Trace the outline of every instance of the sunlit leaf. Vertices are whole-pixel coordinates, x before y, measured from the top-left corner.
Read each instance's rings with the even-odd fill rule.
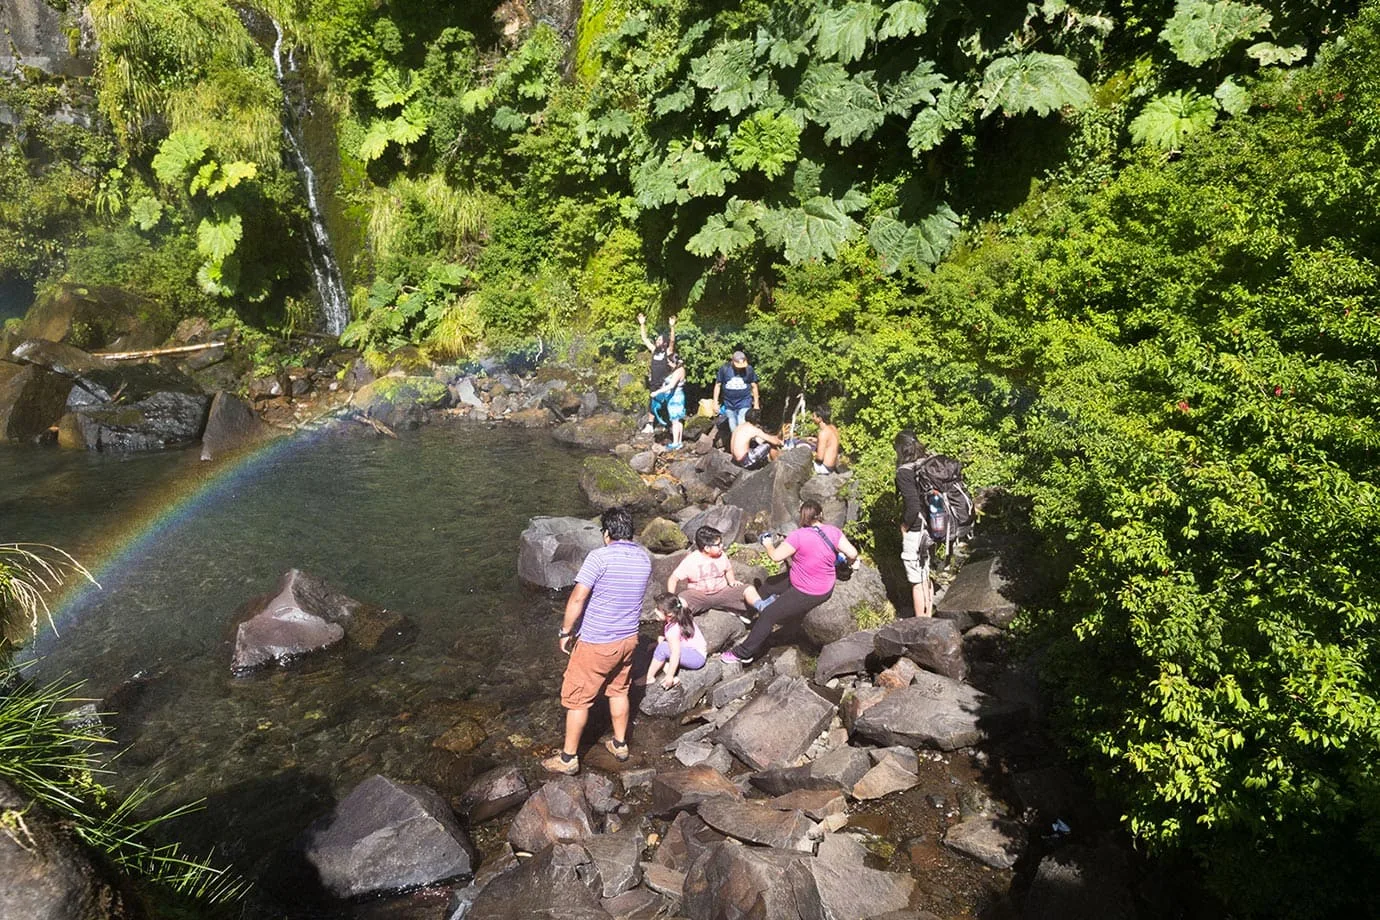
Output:
[[[1214,97],[1222,110],[1233,116],[1238,116],[1243,114],[1250,108],[1251,98],[1248,91],[1234,82],[1233,78],[1227,77],[1217,88],[1214,92]]]
[[[812,65],[807,69],[802,79],[800,94],[810,113],[811,119],[825,128],[825,140],[847,146],[861,138],[870,137],[884,121],[885,111],[870,72],[850,76],[840,64],[830,62]]]
[[[388,67],[377,73],[370,83],[370,92],[377,108],[387,109],[403,105],[417,92],[418,86],[411,74],[404,80],[396,68]]]
[[[984,117],[999,109],[1009,115],[1031,112],[1043,116],[1068,106],[1077,109],[1087,106],[1092,98],[1090,85],[1078,72],[1074,62],[1064,56],[1033,52],[998,59],[989,64],[984,73],[979,95],[984,107]]]
[[[236,213],[230,213],[220,217],[209,216],[200,221],[197,231],[197,251],[210,261],[221,262],[234,252],[243,234],[242,217]]]
[[[1291,65],[1305,58],[1307,51],[1304,45],[1298,45],[1284,47],[1268,42],[1260,42],[1249,46],[1246,50],[1246,54],[1256,60],[1261,66],[1284,65]]]
[[[205,155],[210,143],[200,130],[193,128],[174,131],[160,144],[158,153],[153,157],[151,164],[159,181],[168,186],[179,186],[189,170],[198,164]]]
[[[788,262],[798,263],[814,259],[833,258],[856,231],[857,224],[835,200],[818,195],[798,207],[765,210],[758,221],[768,242],[775,247],[782,249]]]
[[[933,105],[936,101],[936,93],[949,84],[943,74],[935,72],[933,63],[923,59],[908,73],[897,81],[882,86],[885,114],[903,116],[909,114],[915,106],[923,102]]]
[[[366,162],[374,160],[381,156],[393,140],[392,133],[391,120],[377,119],[371,122],[357,151],[359,157]]]
[[[672,92],[657,98],[653,104],[653,111],[656,116],[660,117],[672,112],[684,111],[694,103],[695,97],[695,90],[693,86],[684,84]]]
[[[723,213],[710,216],[703,228],[688,241],[686,248],[693,254],[703,257],[718,255],[726,257],[750,245],[758,237],[754,222],[762,215],[763,208],[756,202],[743,201],[735,197],[730,199]]]
[[[869,42],[874,39],[877,25],[883,12],[870,3],[853,0],[837,8],[823,8],[815,15],[818,28],[815,44],[817,54],[824,59],[836,59],[844,64],[862,58]]]
[[[921,35],[925,33],[928,23],[929,5],[915,0],[899,0],[886,8],[878,33],[878,38],[883,39],[904,37],[911,35]]]
[[[142,231],[147,232],[153,229],[160,221],[163,209],[162,203],[156,198],[149,196],[144,196],[133,202],[130,207],[130,222]]]
[[[1132,122],[1129,127],[1133,142],[1165,150],[1178,150],[1187,138],[1211,127],[1218,114],[1212,99],[1189,91],[1180,91],[1166,94],[1152,99]]]
[[[750,39],[720,41],[705,55],[693,61],[691,65],[691,76],[697,86],[710,91],[709,106],[716,111],[725,111],[735,116],[753,105],[767,88],[767,74],[754,68],[754,45]]]
[[[1268,28],[1272,20],[1272,14],[1261,6],[1224,0],[1213,2],[1206,0],[1177,0],[1174,13],[1158,36],[1170,46],[1179,60],[1195,67],[1220,57],[1235,44]]]
[[[797,159],[799,152],[800,127],[788,118],[767,112],[758,112],[741,122],[729,142],[730,162],[740,170],[759,169],[768,179],[774,179],[784,174],[788,165]]]

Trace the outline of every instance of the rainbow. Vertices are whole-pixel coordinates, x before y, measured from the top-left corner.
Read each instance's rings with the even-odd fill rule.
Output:
[[[201,462],[195,469],[180,470],[166,488],[151,490],[150,496],[123,516],[118,523],[85,544],[83,561],[96,584],[76,576],[70,577],[49,601],[51,623],[46,628],[61,634],[63,626],[73,623],[101,591],[115,587],[122,575],[185,522],[196,517],[202,510],[232,496],[234,490],[251,482],[266,465],[316,443],[331,426],[324,424],[279,436],[219,459]]]

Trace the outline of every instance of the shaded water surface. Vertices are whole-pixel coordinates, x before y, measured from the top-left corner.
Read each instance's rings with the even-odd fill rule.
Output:
[[[97,570],[103,589],[83,591],[58,614],[58,636],[48,630],[33,646],[42,676],[84,679],[89,696],[106,699],[122,747],[119,786],[156,775],[165,805],[207,797],[209,808],[177,829],[195,843],[212,845],[251,872],[355,783],[376,772],[457,794],[477,770],[530,753],[557,738],[559,666],[550,637],[559,600],[521,587],[515,575],[519,533],[534,514],[590,514],[576,486],[578,457],[551,442],[545,432],[434,425],[396,441],[343,432],[300,437],[238,467],[213,467],[188,452],[122,458],[23,448],[0,448],[0,539],[42,541],[63,547]],[[269,590],[291,566],[320,575],[351,596],[401,612],[415,625],[415,638],[377,651],[333,650],[243,679],[229,674],[233,619],[240,604]]]

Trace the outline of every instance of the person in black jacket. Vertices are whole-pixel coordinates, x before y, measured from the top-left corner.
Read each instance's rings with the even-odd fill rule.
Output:
[[[916,465],[928,455],[926,449],[912,430],[901,430],[894,440],[897,464],[895,482],[904,503],[901,525],[902,539],[901,557],[911,589],[915,617],[929,617],[933,615],[933,587],[929,575],[929,534],[927,529],[926,508],[916,478]]]

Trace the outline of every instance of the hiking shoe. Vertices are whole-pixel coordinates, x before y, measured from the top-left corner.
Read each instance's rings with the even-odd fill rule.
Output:
[[[684,443],[679,440],[678,442],[668,443],[665,448],[668,451],[673,451],[678,450],[684,447]]]
[[[578,774],[580,767],[578,755],[567,761],[559,753],[545,759],[541,762],[542,767],[550,772],[566,775],[574,775]]]
[[[740,613],[736,616],[744,626],[751,626],[753,622],[752,618],[744,613]]]
[[[630,751],[626,741],[620,744],[614,739],[610,738],[604,742],[605,748],[619,763],[629,761]]]
[[[749,658],[739,657],[731,649],[723,652],[720,657],[721,661],[728,664],[735,664],[746,665],[751,663],[755,659]]]
[[[652,424],[648,423],[641,430],[641,434],[650,434],[654,432],[654,428]]]

